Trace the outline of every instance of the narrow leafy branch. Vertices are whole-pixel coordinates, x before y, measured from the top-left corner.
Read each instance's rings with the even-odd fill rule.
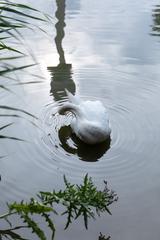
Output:
[[[109,209],[109,205],[118,200],[116,193],[108,189],[107,182],[104,182],[105,186],[104,190],[98,190],[96,186],[93,183],[92,179],[86,175],[81,185],[70,184],[64,176],[65,189],[57,192],[55,190],[51,192],[40,192],[37,196],[38,200],[31,198],[29,202],[22,201],[19,203],[15,202],[7,205],[8,207],[8,212],[0,216],[0,221],[7,221],[11,228],[6,230],[0,230],[0,239],[6,235],[13,239],[19,239],[21,238],[14,238],[14,230],[21,228],[18,226],[12,227],[10,216],[14,216],[19,217],[23,220],[24,224],[23,228],[25,227],[30,228],[33,233],[36,234],[39,239],[44,240],[49,240],[39,223],[40,220],[43,221],[43,227],[45,223],[51,232],[51,239],[54,240],[55,234],[54,215],[57,214],[56,207],[57,204],[63,205],[66,210],[59,214],[67,216],[66,224],[64,229],[68,228],[71,223],[79,217],[83,217],[85,227],[88,228],[88,221],[90,218],[94,219],[98,216],[103,212],[111,213]],[[101,234],[98,239],[105,240],[110,240],[107,238]],[[37,214],[40,217],[38,222],[34,219]],[[21,239],[24,239],[23,236]]]
[[[79,185],[75,185],[68,182],[64,175],[64,180],[66,188],[64,191],[55,192],[54,190],[51,194],[51,192],[41,192],[38,196],[43,203],[45,205],[49,205],[48,204],[52,206],[55,202],[59,204],[59,203],[63,205],[66,209],[62,214],[63,215],[67,215],[67,220],[65,228],[66,229],[72,221],[73,220],[77,219],[79,216],[83,216],[84,222],[86,229],[88,228],[88,219],[91,218],[95,218],[96,213],[99,217],[101,213],[107,211],[110,215],[111,213],[108,207],[112,203],[117,200],[117,198],[116,194],[112,191],[108,189],[107,182],[103,182],[105,183],[105,187],[103,191],[98,191],[96,187],[93,183],[91,178],[89,178],[87,174],[84,179],[83,184]]]

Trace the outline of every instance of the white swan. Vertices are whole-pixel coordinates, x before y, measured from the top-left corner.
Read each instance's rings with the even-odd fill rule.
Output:
[[[94,144],[99,143],[104,141],[108,138],[110,137],[111,130],[109,124],[109,118],[108,113],[106,109],[100,101],[83,101],[77,96],[73,96],[67,89],[66,92],[68,96],[69,102],[65,103],[64,104],[63,106],[59,107],[59,111],[58,112],[63,115],[67,112],[71,112],[74,116],[74,117],[71,123],[71,127],[74,133],[84,142],[88,144]]]

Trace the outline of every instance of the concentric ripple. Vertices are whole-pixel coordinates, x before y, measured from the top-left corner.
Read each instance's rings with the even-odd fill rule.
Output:
[[[138,172],[143,170],[149,163],[149,156],[157,155],[158,148],[156,148],[156,141],[158,140],[159,134],[156,129],[154,129],[151,116],[147,111],[143,109],[144,104],[143,100],[133,111],[133,103],[128,101],[127,105],[122,102],[122,104],[114,104],[114,106],[110,106],[107,99],[100,99],[106,107],[109,106],[110,122],[112,131],[111,134],[111,141],[93,146],[88,146],[77,139],[72,132],[69,125],[72,120],[72,115],[70,114],[62,116],[57,113],[58,105],[62,105],[67,99],[64,100],[57,103],[52,103],[45,105],[40,117],[41,121],[41,130],[39,133],[39,140],[38,145],[44,147],[40,150],[48,156],[47,166],[41,158],[41,167],[52,169],[57,169],[66,174],[72,174],[72,176],[77,177],[81,175],[85,172],[90,172],[98,178],[104,178],[105,175],[117,178],[130,178]],[[81,97],[85,100],[88,97]],[[97,100],[94,98],[90,100]]]

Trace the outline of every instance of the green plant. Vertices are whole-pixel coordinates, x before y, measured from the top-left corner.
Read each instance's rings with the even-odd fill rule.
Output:
[[[35,61],[28,64],[21,64],[21,62],[17,62],[17,60],[25,57],[30,54],[26,50],[26,46],[24,45],[22,40],[24,39],[21,33],[21,30],[26,28],[32,31],[36,28],[40,28],[34,23],[41,22],[47,22],[48,20],[47,16],[42,13],[36,9],[24,4],[15,3],[14,1],[2,0],[4,1],[0,1],[0,35],[1,33],[0,42],[0,55],[1,53],[0,62],[0,90],[8,91],[8,94],[13,93],[11,87],[15,84],[27,84],[22,82],[19,82],[14,72],[20,71],[24,71],[30,67],[34,67],[37,63]],[[13,107],[15,106],[10,106],[6,105],[0,105],[0,118],[5,119],[9,117],[18,118],[24,118],[21,114],[30,116],[35,118],[35,116],[24,110]],[[6,136],[3,132],[5,129],[13,125],[13,121],[9,123],[5,124],[5,120],[4,123],[0,125],[0,139],[8,139],[21,141],[23,140],[19,138],[14,136]],[[14,63],[15,59],[16,61],[16,66]],[[30,83],[29,81],[26,83]],[[30,82],[33,83],[33,81]]]
[[[42,13],[41,13],[36,9],[26,5],[22,4],[15,3],[10,1],[4,0],[5,1],[0,1],[0,31],[1,35],[0,40],[0,51],[3,57],[0,58],[1,62],[0,71],[0,76],[7,77],[9,73],[27,68],[31,66],[35,65],[35,63],[26,65],[16,66],[12,65],[12,61],[16,59],[21,58],[26,56],[26,54],[15,47],[17,45],[22,47],[21,39],[23,39],[20,30],[26,28],[33,30],[35,26],[34,24],[29,21],[31,19],[37,21],[41,21],[45,22],[47,20],[46,19]],[[6,89],[4,85],[0,84],[0,88]],[[25,10],[27,10],[27,13],[25,13]],[[14,44],[12,44],[12,43],[14,39]]]
[[[101,212],[106,212],[111,214],[108,206],[117,200],[117,195],[113,191],[109,190],[106,182],[105,182],[105,187],[103,191],[98,190],[93,183],[91,178],[87,174],[84,178],[83,184],[80,185],[70,184],[64,176],[65,189],[57,192],[55,190],[52,192],[41,192],[36,196],[38,196],[38,200],[31,198],[29,202],[22,201],[19,203],[15,202],[8,205],[8,212],[5,214],[0,216],[0,220],[7,221],[10,225],[10,229],[0,230],[0,237],[8,236],[12,239],[21,239],[19,238],[14,238],[14,234],[17,229],[24,228],[31,228],[32,232],[36,234],[39,239],[44,240],[48,239],[45,234],[43,229],[35,219],[35,215],[38,215],[43,221],[43,225],[45,222],[48,226],[48,228],[51,232],[51,239],[53,240],[55,235],[55,231],[54,220],[53,221],[54,214],[58,214],[56,210],[56,205],[54,204],[59,204],[65,206],[65,211],[60,214],[63,215],[67,215],[67,219],[66,224],[64,229],[68,228],[72,221],[80,217],[83,217],[86,230],[88,227],[88,219],[93,218],[95,219],[96,213],[99,217]],[[10,219],[13,215],[21,218],[25,225],[13,227]],[[104,236],[100,235],[101,239],[105,239]]]
[[[100,232],[100,234],[98,240],[111,240],[111,237],[109,236],[107,237]]]
[[[101,212],[105,212],[106,210],[110,215],[111,213],[108,207],[111,204],[117,199],[116,194],[112,191],[109,190],[107,186],[107,182],[105,182],[105,189],[102,191],[98,191],[96,187],[93,183],[91,178],[89,178],[87,174],[84,179],[83,184],[79,186],[79,185],[70,184],[64,176],[64,180],[66,188],[64,191],[55,192],[54,190],[51,194],[51,192],[42,192],[38,195],[40,199],[43,203],[44,205],[48,205],[48,204],[52,206],[54,202],[62,204],[67,209],[61,214],[63,215],[67,215],[67,220],[65,228],[66,229],[72,221],[74,218],[74,220],[78,218],[79,216],[83,216],[84,222],[86,229],[88,228],[88,219],[91,218],[95,218],[95,214],[100,215]]]

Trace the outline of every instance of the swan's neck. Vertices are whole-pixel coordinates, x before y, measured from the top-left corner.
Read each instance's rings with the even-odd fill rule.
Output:
[[[58,112],[60,112],[58,113],[63,115],[67,113],[65,112],[70,112],[74,114],[75,118],[76,117],[82,118],[83,115],[81,110],[80,110],[79,106],[72,103],[65,103],[64,105],[60,107]]]

